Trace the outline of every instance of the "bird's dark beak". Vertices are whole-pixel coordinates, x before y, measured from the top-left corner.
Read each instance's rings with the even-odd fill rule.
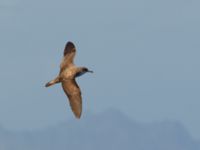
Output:
[[[88,72],[93,73],[93,71],[89,70],[88,71]]]

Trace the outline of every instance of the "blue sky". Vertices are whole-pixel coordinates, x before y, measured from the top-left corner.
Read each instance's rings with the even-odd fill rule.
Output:
[[[76,64],[82,66],[86,66],[96,73],[84,75],[77,80],[82,89],[84,106],[83,118],[87,115],[87,111],[100,112],[110,108],[118,109],[137,121],[148,122],[166,120],[177,120],[182,122],[194,137],[200,139],[199,121],[200,91],[200,73],[199,69],[200,61],[199,57],[200,53],[200,47],[199,40],[200,32],[199,1],[195,0],[171,0],[167,1],[155,0],[150,1],[146,0],[131,0],[119,1],[110,0],[94,1],[90,0],[82,1],[69,1],[63,0],[51,2],[46,0],[41,1],[37,0],[33,1],[17,0],[0,0],[0,18],[1,22],[0,27],[0,53],[1,83],[0,88],[1,92],[0,97],[0,123],[7,128],[19,130],[39,128],[57,123],[73,116],[69,107],[67,99],[59,85],[48,89],[44,88],[45,83],[56,76],[59,70],[59,66],[65,43],[69,40],[75,42],[77,49]]]

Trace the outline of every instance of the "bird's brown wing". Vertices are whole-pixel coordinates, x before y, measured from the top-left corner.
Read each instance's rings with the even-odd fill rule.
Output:
[[[73,65],[73,61],[76,53],[76,49],[74,44],[71,42],[67,42],[66,46],[65,46],[63,59],[60,66],[61,73],[62,71],[63,70],[71,65]]]
[[[71,79],[73,80],[68,80],[62,81],[62,85],[63,89],[67,96],[69,100],[71,108],[74,114],[77,118],[80,118],[81,117],[82,107],[82,101],[81,92],[79,87],[75,80],[76,79]]]

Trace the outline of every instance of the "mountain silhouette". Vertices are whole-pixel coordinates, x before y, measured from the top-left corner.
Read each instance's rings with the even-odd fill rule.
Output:
[[[174,121],[168,121],[149,123],[139,123],[132,120],[125,115],[119,111],[115,110],[108,110],[104,112],[97,114],[93,114],[89,113],[80,120],[71,119],[66,122],[61,123],[53,126],[38,130],[32,131],[23,131],[18,132],[12,131],[7,130],[0,126],[0,150],[67,150],[75,150],[79,149],[84,150],[123,150],[121,149],[128,150],[200,150],[200,143],[193,139],[181,123]]]

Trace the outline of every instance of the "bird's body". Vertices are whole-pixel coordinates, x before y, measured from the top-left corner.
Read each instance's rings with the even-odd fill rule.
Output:
[[[64,70],[59,74],[60,78],[64,80],[71,79],[78,77],[77,75],[81,75],[79,74],[84,75],[82,74],[87,73],[82,70],[86,67],[82,67],[70,66],[70,67]]]
[[[61,83],[64,91],[66,94],[69,100],[72,110],[77,118],[79,118],[81,117],[82,107],[82,102],[81,91],[78,85],[75,80],[75,78],[80,76],[87,72],[93,72],[84,67],[78,67],[74,65],[73,61],[76,51],[74,44],[72,42],[68,42],[65,47],[64,52],[64,56],[60,66],[60,72],[58,76],[53,80],[47,83],[45,86],[48,87],[57,83]]]
[[[78,68],[75,66],[71,66],[67,68],[62,71],[59,75],[61,78],[61,79],[65,80],[69,79],[73,79],[75,76],[76,72],[78,72]]]

